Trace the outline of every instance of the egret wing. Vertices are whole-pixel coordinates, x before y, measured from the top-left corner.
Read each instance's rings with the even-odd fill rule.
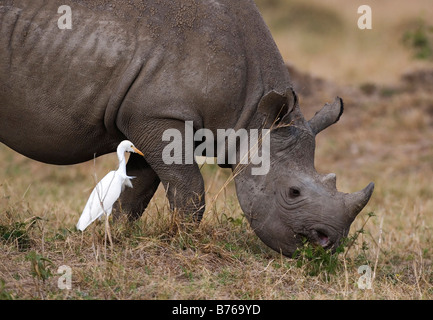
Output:
[[[126,176],[124,179],[123,185],[122,188],[122,193],[126,186],[127,187],[133,188],[132,182],[131,180],[137,177],[133,176]]]
[[[94,221],[99,218],[104,214],[107,214],[107,216],[111,213],[113,204],[117,201],[121,193],[123,181],[122,177],[115,171],[111,171],[99,182],[93,190],[90,196],[79,220],[77,224],[77,229],[83,231]]]

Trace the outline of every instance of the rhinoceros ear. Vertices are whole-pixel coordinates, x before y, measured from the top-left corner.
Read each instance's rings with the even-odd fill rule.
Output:
[[[332,104],[326,104],[320,111],[316,113],[314,117],[308,122],[314,134],[317,135],[317,134],[338,121],[343,113],[344,107],[343,101],[340,97],[336,97],[336,98]]]
[[[288,89],[285,94],[281,94],[275,91],[272,91],[265,95],[261,100],[258,107],[258,112],[264,114],[266,118],[264,126],[265,128],[269,128],[276,125],[287,115],[292,111],[297,101],[296,95],[292,89]]]

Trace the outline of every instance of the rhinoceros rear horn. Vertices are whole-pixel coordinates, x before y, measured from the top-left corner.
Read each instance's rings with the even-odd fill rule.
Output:
[[[348,212],[348,214],[350,218],[355,219],[355,218],[367,204],[369,200],[370,199],[374,189],[374,183],[370,183],[367,187],[360,191],[355,193],[349,194],[346,195],[345,201]]]
[[[344,109],[343,99],[337,97],[332,104],[326,104],[320,111],[316,113],[314,117],[308,122],[314,134],[317,135],[317,134],[338,121],[343,113]]]

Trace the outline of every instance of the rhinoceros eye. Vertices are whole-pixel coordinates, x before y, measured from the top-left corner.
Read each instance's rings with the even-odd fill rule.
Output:
[[[300,196],[301,194],[300,189],[296,187],[291,187],[289,191],[289,195],[291,198],[295,198]]]

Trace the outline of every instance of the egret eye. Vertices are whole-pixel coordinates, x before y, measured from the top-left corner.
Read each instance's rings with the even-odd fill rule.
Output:
[[[289,195],[291,198],[295,198],[300,196],[301,194],[300,189],[296,187],[291,187],[289,191]]]

